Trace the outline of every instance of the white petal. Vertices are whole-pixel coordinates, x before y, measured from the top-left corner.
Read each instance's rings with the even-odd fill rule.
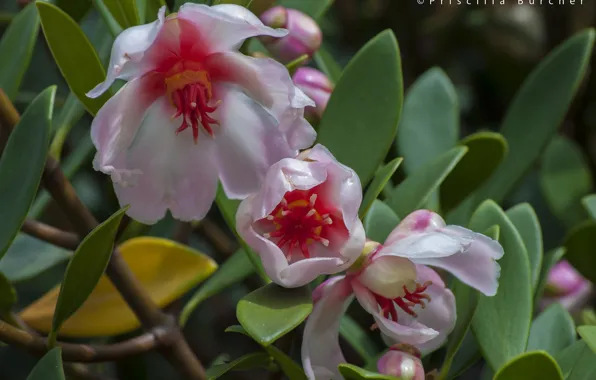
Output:
[[[116,79],[121,79],[128,80],[143,75],[145,70],[140,69],[139,63],[142,59],[145,52],[153,43],[164,23],[165,15],[165,6],[160,8],[157,20],[151,23],[132,27],[125,30],[117,37],[113,45],[107,75],[105,81],[99,84],[93,89],[86,94],[89,98],[95,98],[106,92]]]

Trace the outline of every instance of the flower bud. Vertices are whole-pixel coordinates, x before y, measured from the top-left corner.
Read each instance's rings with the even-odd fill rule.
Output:
[[[293,77],[294,84],[304,92],[309,97],[315,102],[316,106],[314,107],[305,107],[305,116],[309,119],[317,120],[321,118],[325,110],[334,87],[330,80],[321,71],[308,67],[301,67],[296,72]]]
[[[417,274],[415,265],[410,259],[394,256],[383,256],[378,258],[373,257],[359,276],[359,282],[372,292],[389,299],[393,299],[404,296],[405,292],[404,288],[411,289],[416,287],[416,282]]]
[[[561,261],[554,266],[548,274],[547,291],[548,295],[555,296],[563,296],[571,294],[582,287],[582,286],[587,280],[582,277],[567,261]]]
[[[398,344],[391,347],[389,351],[378,360],[377,365],[378,372],[387,375],[394,376],[403,380],[425,380],[425,374],[420,357],[420,353],[415,347],[402,344]]]
[[[322,33],[317,23],[309,16],[295,9],[289,9],[282,6],[277,6],[268,10],[261,15],[261,19],[263,23],[271,27],[278,28],[286,28],[289,32],[288,36],[278,39],[265,37],[261,39],[273,56],[284,63],[288,63],[306,54],[310,57],[320,48],[322,41]]]

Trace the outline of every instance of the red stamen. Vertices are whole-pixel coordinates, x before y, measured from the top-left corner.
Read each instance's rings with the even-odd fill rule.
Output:
[[[433,283],[429,281],[422,285],[416,284],[415,290],[411,292],[404,286],[403,288],[405,293],[404,297],[398,297],[394,299],[389,299],[374,293],[373,293],[376,301],[380,309],[380,312],[383,317],[398,322],[398,316],[396,306],[400,308],[405,312],[414,317],[417,317],[417,313],[413,309],[416,305],[420,305],[423,310],[426,307],[425,300],[427,303],[431,301],[431,297],[423,292]],[[376,324],[371,326],[371,330],[376,328]]]
[[[218,121],[212,118],[209,114],[214,112],[217,108],[217,105],[209,107],[210,95],[204,84],[200,82],[187,84],[181,88],[174,90],[171,94],[171,99],[177,110],[173,117],[174,118],[182,117],[182,122],[180,126],[176,131],[177,134],[191,127],[194,141],[197,142],[199,135],[199,122],[207,134],[213,137],[214,131],[211,125],[219,125]]]

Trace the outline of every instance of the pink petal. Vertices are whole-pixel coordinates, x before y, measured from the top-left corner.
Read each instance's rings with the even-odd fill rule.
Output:
[[[165,17],[165,6],[160,8],[157,20],[149,24],[141,25],[132,27],[125,30],[117,37],[113,45],[107,75],[105,81],[99,84],[86,94],[91,98],[96,98],[109,89],[113,82],[117,79],[129,80],[144,74],[147,68],[141,68],[140,63],[146,50],[152,45],[164,23]]]
[[[343,379],[338,370],[339,364],[346,362],[339,345],[339,326],[341,318],[352,299],[350,286],[344,276],[334,278],[327,282],[322,296],[315,305],[311,314],[307,320],[304,331],[301,351],[303,367],[309,380],[339,380]]]
[[[124,184],[128,182],[134,183],[136,175],[133,169],[126,166],[126,152],[132,143],[142,122],[147,110],[162,93],[159,85],[161,81],[159,76],[151,75],[132,80],[121,88],[118,93],[111,97],[99,111],[91,124],[91,137],[97,151],[94,161],[94,168],[112,176],[112,180]]]
[[[247,96],[238,87],[225,87],[220,85],[216,90],[216,96],[223,101],[213,116],[221,124],[217,129],[215,141],[217,147],[215,155],[222,185],[228,197],[236,199],[241,199],[258,190],[269,167],[276,162],[287,157],[292,157],[297,153],[289,147],[287,142],[278,128],[275,119],[260,106]]]
[[[244,7],[231,4],[224,4],[211,7],[202,4],[186,3],[179,8],[178,17],[192,22],[198,27],[201,34],[201,39],[209,44],[208,48],[211,53],[237,49],[247,38],[263,35],[265,36],[282,37],[286,35],[287,31],[283,29],[273,29],[264,25],[254,14]]]
[[[390,245],[403,238],[416,233],[431,232],[439,229],[445,226],[445,223],[441,216],[429,210],[420,209],[413,212],[406,216],[392,232],[387,238],[384,244],[386,245]]]
[[[131,204],[128,215],[146,224],[152,224],[163,217],[169,208],[175,218],[186,221],[202,219],[210,209],[217,187],[217,171],[213,161],[214,144],[212,139],[202,131],[197,144],[194,143],[190,128],[177,135],[175,132],[180,123],[179,119],[171,120],[171,114],[175,111],[167,99],[163,97],[152,106],[136,136],[134,143],[128,150],[126,156],[127,167],[134,168],[140,172],[136,186],[124,186],[118,183],[113,184],[121,205]]]

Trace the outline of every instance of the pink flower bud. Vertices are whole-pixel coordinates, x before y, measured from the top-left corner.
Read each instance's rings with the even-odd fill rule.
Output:
[[[397,377],[403,380],[425,380],[425,372],[420,357],[420,353],[415,347],[401,344],[398,344],[391,347],[389,351],[378,360],[377,365],[378,372],[383,374]]]
[[[271,53],[280,61],[286,63],[290,62],[305,54],[310,57],[320,48],[322,41],[322,33],[316,21],[309,16],[295,9],[289,9],[282,6],[277,6],[268,10],[261,15],[261,19],[266,25],[277,28],[286,28],[290,33],[285,37],[278,39],[265,37],[261,39]]]
[[[548,275],[548,294],[555,296],[564,296],[573,293],[580,288],[587,280],[582,277],[567,261],[561,261],[552,268]]]
[[[306,117],[310,119],[320,119],[324,112],[334,87],[333,83],[320,71],[309,67],[301,67],[296,72],[293,77],[294,84],[304,92],[309,97],[315,102],[316,106],[314,107],[306,107],[305,112]]]

